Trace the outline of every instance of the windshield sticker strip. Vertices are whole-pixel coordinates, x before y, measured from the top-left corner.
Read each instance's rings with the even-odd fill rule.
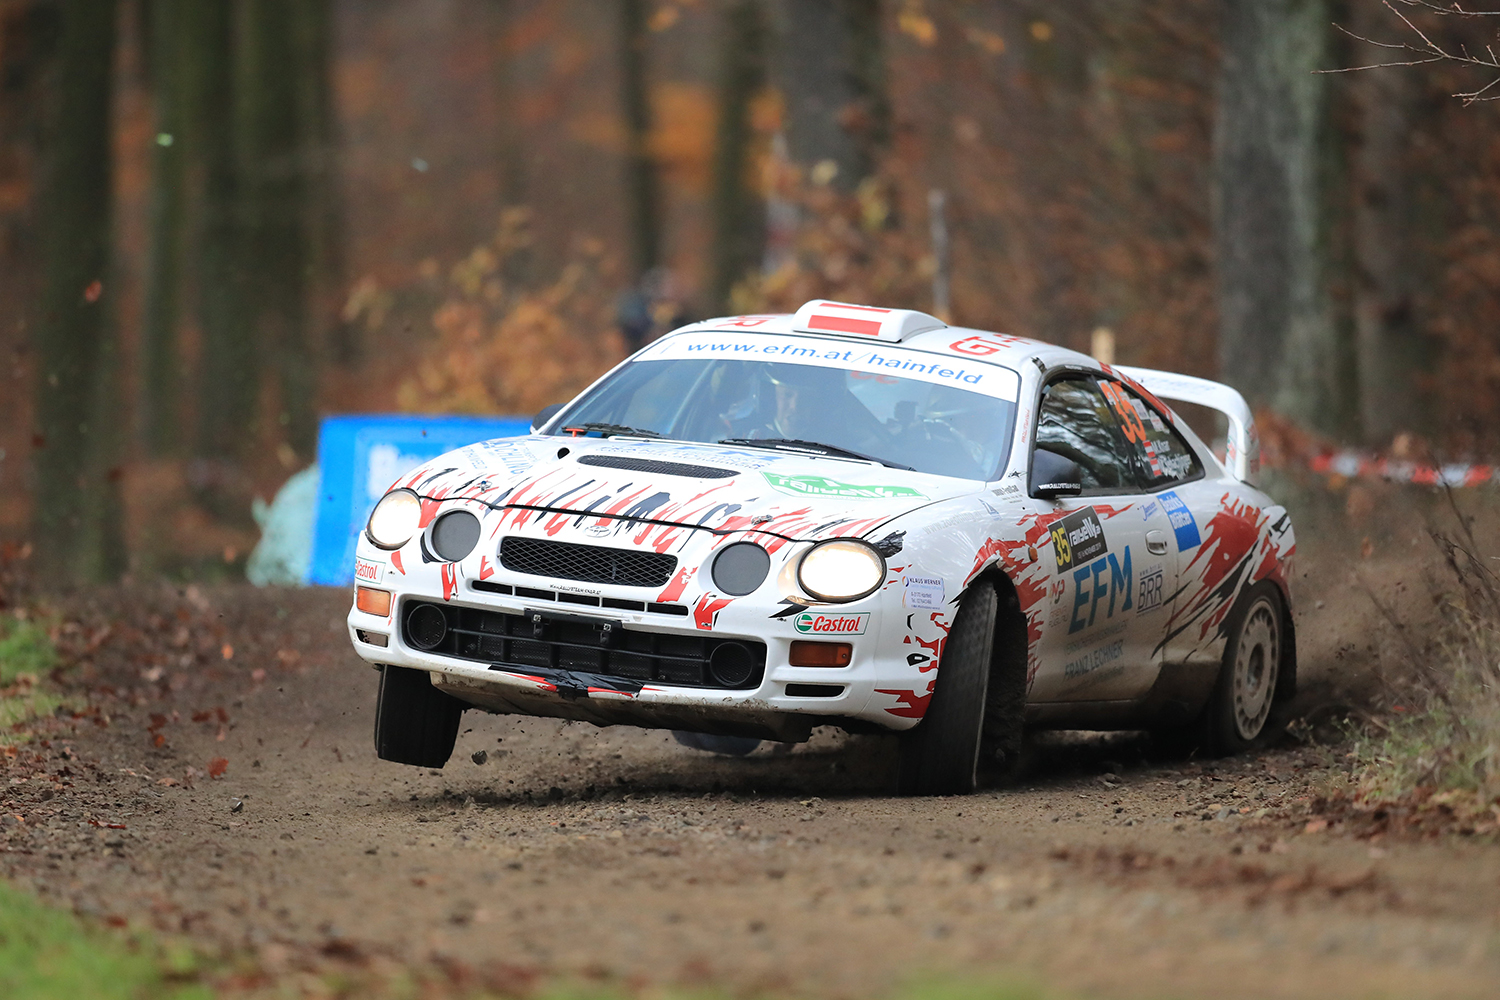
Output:
[[[639,355],[639,360],[680,360],[722,356],[891,375],[941,385],[949,385],[1012,402],[1019,396],[1019,375],[1007,368],[885,345],[877,349],[839,346],[809,338],[760,334],[706,333],[678,335],[656,342]]]

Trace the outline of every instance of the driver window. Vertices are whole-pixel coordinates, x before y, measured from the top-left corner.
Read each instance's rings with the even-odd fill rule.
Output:
[[[1056,381],[1046,387],[1042,401],[1038,421],[1035,447],[1053,452],[1071,460],[1079,465],[1084,496],[1133,491],[1130,460],[1123,450],[1123,443],[1110,410],[1095,381],[1089,377]]]

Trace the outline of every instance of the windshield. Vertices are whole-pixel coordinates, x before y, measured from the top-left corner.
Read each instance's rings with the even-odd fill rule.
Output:
[[[643,359],[629,363],[564,411],[553,432],[579,434],[585,424],[617,434],[634,430],[673,439],[710,443],[733,440],[816,444],[924,473],[980,480],[998,478],[1008,457],[1015,412],[1016,376],[1008,370],[912,351],[822,348],[819,341],[779,337],[774,340],[814,345],[823,356],[790,361],[656,357],[652,354],[698,353],[705,345],[700,339],[645,353]],[[754,343],[755,353],[767,352],[769,337]],[[942,382],[981,386],[987,391],[975,391]],[[895,367],[912,376],[888,374]]]

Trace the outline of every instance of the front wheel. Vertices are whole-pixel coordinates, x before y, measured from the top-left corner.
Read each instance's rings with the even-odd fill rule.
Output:
[[[1251,590],[1233,616],[1220,673],[1208,706],[1205,721],[1205,743],[1210,751],[1223,756],[1249,749],[1264,733],[1278,685],[1283,646],[1283,621],[1280,596],[1272,585],[1264,584]]]
[[[386,665],[381,668],[381,678],[377,700],[374,739],[377,756],[385,760],[422,767],[442,768],[453,753],[465,704],[434,687],[426,671]]]
[[[902,796],[968,795],[975,791],[997,618],[997,594],[994,584],[986,580],[974,584],[962,599],[941,658],[936,686],[922,722],[901,737],[898,788]]]

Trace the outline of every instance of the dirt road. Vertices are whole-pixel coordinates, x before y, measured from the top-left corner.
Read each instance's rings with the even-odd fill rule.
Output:
[[[123,919],[186,934],[266,971],[421,962],[471,970],[504,986],[555,973],[639,983],[687,983],[815,995],[868,995],[915,976],[1025,975],[1096,996],[1494,996],[1500,977],[1500,847],[1467,841],[1373,842],[1307,822],[1308,799],[1326,778],[1327,752],[1294,744],[1223,763],[1160,758],[1142,739],[1125,736],[1041,745],[1023,786],[954,799],[902,800],[885,795],[893,749],[882,740],[822,733],[790,753],[729,760],[686,749],[657,733],[467,714],[457,753],[444,771],[415,770],[376,760],[370,738],[376,676],[349,653],[342,629],[345,593],[135,589],[82,616],[114,627],[77,637],[95,648],[84,671],[105,715],[57,722],[47,743],[22,746],[7,759],[0,847],[7,876],[57,902],[116,923]],[[1331,605],[1303,616],[1309,662],[1343,645],[1357,623]]]

